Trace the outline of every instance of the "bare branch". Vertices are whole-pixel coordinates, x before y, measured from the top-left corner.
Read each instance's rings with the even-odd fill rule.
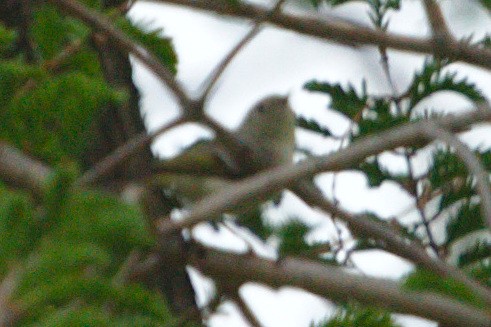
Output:
[[[173,232],[220,216],[224,212],[231,211],[238,206],[259,201],[271,194],[285,188],[290,188],[302,179],[309,178],[317,173],[325,171],[336,171],[349,168],[365,158],[396,147],[411,145],[419,142],[424,144],[427,138],[424,131],[435,123],[431,121],[422,121],[415,123],[407,124],[376,135],[372,135],[355,142],[350,146],[333,154],[315,159],[309,160],[295,166],[280,167],[260,173],[226,188],[221,192],[205,198],[194,205],[189,213],[181,220],[176,222],[168,219],[161,219],[157,226],[162,234]],[[360,233],[363,231],[388,243],[388,247],[395,253],[439,274],[457,279],[470,287],[487,302],[491,305],[491,292],[487,289],[456,270],[451,268],[443,263],[432,259],[422,250],[414,248],[396,234],[387,234],[387,229],[378,226],[366,219],[348,221],[357,228]],[[472,112],[456,116],[448,116],[435,121],[440,125],[455,132],[463,129],[474,122],[491,119],[491,110],[477,110]],[[339,217],[343,212],[333,206],[325,209]],[[349,218],[345,215],[344,220]],[[318,201],[317,205],[323,203]]]
[[[453,41],[451,35],[449,31],[442,12],[440,8],[437,3],[433,0],[423,0],[427,16],[431,26],[433,32],[433,36],[436,44],[436,46],[443,46],[448,43]],[[444,55],[444,48],[441,49],[441,54]]]
[[[260,21],[258,21],[255,25],[243,38],[230,52],[223,60],[215,70],[214,70],[209,78],[209,81],[201,97],[201,101],[205,102],[204,101],[208,96],[211,90],[214,86],[225,70],[233,59],[240,51],[242,49],[258,34],[261,28]]]
[[[262,327],[262,325],[259,320],[254,313],[241,297],[237,289],[233,294],[228,294],[231,298],[238,306],[240,310],[246,319],[252,327]]]
[[[409,37],[391,33],[386,33],[368,28],[344,22],[322,20],[321,18],[300,16],[286,13],[276,13],[269,17],[268,22],[279,27],[295,31],[304,34],[347,45],[355,44],[366,45],[372,45],[419,53],[441,55],[439,49],[435,48],[434,40]],[[197,0],[149,0],[155,2],[169,3],[213,12],[224,15],[252,19],[267,13],[267,8],[247,3],[231,3],[223,0],[219,1]],[[474,47],[458,42],[447,44],[445,56],[457,61],[462,61],[491,70],[491,50]]]
[[[97,28],[111,37],[120,48],[134,55],[140,60],[152,71],[172,90],[179,101],[183,110],[183,114],[182,118],[173,122],[150,135],[143,133],[124,144],[86,173],[77,181],[78,185],[88,184],[92,184],[96,182],[111,171],[134,153],[150,143],[153,139],[164,131],[178,124],[188,121],[197,121],[208,125],[214,129],[226,145],[234,145],[227,148],[236,149],[242,153],[247,151],[234,136],[234,135],[220,126],[209,117],[205,116],[203,109],[204,101],[200,100],[196,101],[189,98],[182,88],[167,68],[159,62],[153,54],[137,43],[130,39],[123,33],[112,25],[108,19],[73,0],[50,0],[70,14],[80,19],[93,28]],[[255,33],[253,33],[231,53],[229,61],[240,49]],[[219,71],[212,78],[212,83],[210,83],[210,88],[214,84],[213,80],[218,78],[221,73],[219,67]],[[266,12],[263,16],[265,17],[270,13]],[[226,61],[221,69],[225,69]]]
[[[466,145],[456,137],[442,128],[435,124],[432,125],[434,126],[428,125],[425,131],[429,138],[442,140],[444,142],[455,149],[456,154],[462,159],[469,171],[471,173],[475,176],[477,189],[481,199],[481,210],[482,216],[486,221],[488,226],[491,226],[491,188],[489,182],[489,174],[485,169],[480,161]]]
[[[15,311],[10,302],[12,296],[16,290],[22,274],[22,269],[18,266],[11,269],[4,277],[0,284],[0,326],[12,326],[14,321],[18,319],[18,312]]]
[[[487,318],[477,311],[469,312],[467,308],[433,295],[413,295],[409,296],[408,291],[401,292],[389,282],[384,281],[378,285],[373,285],[371,279],[365,281],[365,277],[350,276],[346,271],[338,268],[329,268],[323,264],[312,263],[301,260],[285,259],[278,263],[274,263],[248,256],[241,256],[214,251],[213,255],[208,255],[203,261],[202,252],[198,251],[199,257],[194,263],[206,273],[213,275],[226,273],[228,278],[234,278],[246,281],[255,280],[272,286],[289,285],[300,287],[320,295],[333,299],[343,299],[350,296],[364,303],[374,304],[373,299],[382,299],[380,305],[399,312],[415,314],[439,321],[447,321],[454,325],[458,318],[466,319],[468,326],[485,326],[479,323]],[[474,117],[472,119],[463,115],[446,120],[445,126],[455,129],[459,129],[479,118],[491,118],[489,112],[486,116],[466,115]],[[40,172],[38,178],[41,185],[49,175],[49,168],[45,168]],[[248,263],[259,264],[259,268],[246,269],[240,265],[250,266]],[[313,277],[322,279],[312,284]],[[267,274],[256,270],[266,268]],[[172,251],[172,248],[162,248],[163,251]],[[388,297],[380,297],[379,291]],[[343,282],[336,279],[343,277]],[[316,271],[321,268],[328,270]],[[283,279],[276,277],[283,275]],[[408,296],[413,299],[406,299]]]
[[[154,139],[163,133],[176,126],[183,123],[185,119],[177,119],[163,126],[154,132],[149,134],[147,132],[143,132],[131,139],[126,143],[117,148],[110,154],[81,176],[76,183],[78,185],[89,185],[94,184],[109,173],[115,168],[135,153],[151,143]]]
[[[226,278],[238,284],[249,282],[259,282],[274,287],[289,286],[298,287],[310,292],[335,301],[342,301],[355,300],[367,305],[382,307],[396,312],[415,315],[443,323],[449,326],[489,326],[491,318],[485,313],[454,300],[430,293],[418,293],[400,289],[396,282],[355,275],[343,268],[333,267],[313,261],[302,259],[284,258],[277,262],[270,261],[252,256],[227,253],[217,250],[203,249],[196,251],[190,262],[204,273],[218,279]]]
[[[280,11],[281,7],[285,0],[279,0],[276,4],[271,11],[267,12],[262,16],[256,17],[254,26],[242,39],[228,54],[210,76],[208,84],[204,91],[201,97],[201,102],[205,100],[209,94],[211,90],[230,63],[237,54],[258,34],[261,29],[261,25],[267,18]]]
[[[0,178],[4,181],[16,187],[24,188],[39,196],[43,193],[43,189],[44,183],[51,173],[50,169],[40,162],[30,158],[15,148],[9,145],[4,142],[0,142]]]
[[[326,200],[320,191],[312,183],[303,181],[298,183],[294,189],[295,193],[301,197],[308,204],[319,208],[329,214],[332,214],[348,223],[355,234],[372,237],[383,242],[384,248],[391,252],[404,258],[413,261],[417,265],[444,277],[449,277],[459,281],[471,289],[482,299],[491,305],[491,291],[476,281],[470,278],[459,270],[449,265],[437,258],[430,257],[424,249],[418,244],[402,237],[385,224],[375,222],[368,217],[352,215],[348,213]]]
[[[237,205],[266,197],[270,194],[289,187],[299,180],[311,177],[318,173],[326,171],[337,171],[351,167],[367,157],[391,149],[404,146],[413,145],[418,142],[424,145],[427,141],[424,132],[426,126],[434,123],[427,121],[414,122],[380,133],[363,138],[353,143],[348,147],[329,155],[303,161],[299,164],[280,167],[264,171],[233,185],[214,195],[207,197],[193,206],[192,210],[179,221],[172,221],[166,218],[160,220],[159,227],[162,233],[174,232],[183,228],[187,228],[228,211],[232,211]],[[486,110],[482,109],[459,115],[449,116],[436,120],[437,124],[453,132],[461,131],[476,122],[491,120],[491,110],[486,106]]]

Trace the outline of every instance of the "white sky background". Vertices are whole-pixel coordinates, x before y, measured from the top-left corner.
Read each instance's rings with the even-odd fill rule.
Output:
[[[316,118],[338,135],[343,134],[349,126],[346,118],[325,109],[329,99],[325,96],[304,92],[301,87],[311,79],[345,84],[350,83],[359,89],[362,79],[366,79],[369,92],[383,94],[390,92],[380,64],[378,51],[373,47],[350,48],[268,26],[232,62],[217,85],[208,104],[208,112],[227,127],[235,128],[255,101],[271,93],[289,94],[294,111],[308,118]],[[177,77],[191,94],[197,95],[209,74],[229,51],[251,27],[250,23],[244,20],[236,20],[176,6],[138,2],[129,13],[134,20],[149,23],[153,27],[163,27],[164,35],[172,38],[179,60]],[[265,326],[309,326],[310,322],[324,319],[333,310],[326,300],[291,288],[273,290],[251,283],[240,290],[247,303]],[[368,189],[365,177],[360,173],[344,172],[336,176],[336,195],[342,206],[354,212],[369,210],[377,212],[383,217],[398,215],[413,204],[412,200],[394,184],[384,183],[380,188]],[[162,85],[140,65],[135,65],[135,79],[143,94],[142,102],[149,128],[154,129],[178,115],[178,108]],[[477,38],[490,31],[491,19],[474,1],[462,0],[440,1],[454,36],[461,37],[474,34]],[[374,251],[354,256],[356,263],[366,274],[388,278],[398,278],[411,269],[410,265],[394,256]],[[392,15],[389,31],[415,36],[426,36],[429,30],[420,0],[405,0],[401,11]],[[307,208],[292,195],[287,195],[283,201],[281,210],[270,209],[272,219],[282,219],[284,211],[306,217],[317,228],[311,236],[316,240],[333,239],[335,234],[329,221],[321,214]],[[405,90],[415,71],[422,67],[424,56],[392,51],[388,51],[392,76],[399,91]],[[162,156],[172,156],[200,136],[210,134],[195,126],[173,130],[155,143],[155,150]],[[210,245],[242,251],[246,249],[245,243],[229,232],[214,233],[208,226],[200,226],[193,232],[195,237]],[[369,26],[366,5],[357,2],[331,9],[322,7],[322,14],[329,19],[340,16]],[[302,131],[297,131],[297,144],[319,155],[338,150],[339,143]],[[458,70],[461,77],[468,76],[487,96],[491,98],[491,73],[465,65],[453,64],[449,70]],[[233,305],[229,303],[222,306],[220,312],[209,320],[209,326],[247,326]],[[449,113],[466,107],[467,101],[453,94],[446,93],[434,96],[424,104],[443,108]],[[462,138],[471,144],[486,147],[491,145],[490,128],[480,128]],[[208,302],[213,287],[194,271],[192,277],[197,286],[198,299],[201,304]],[[437,326],[419,319],[401,317],[399,322],[405,326]],[[395,156],[387,155],[385,162],[392,170],[405,169],[405,164]],[[318,179],[327,194],[331,194],[332,176],[324,175]],[[274,256],[273,246],[257,244],[255,250],[266,256]],[[429,160],[423,156],[414,169],[424,169]],[[285,10],[300,10],[287,4]],[[239,230],[247,239],[252,237]]]

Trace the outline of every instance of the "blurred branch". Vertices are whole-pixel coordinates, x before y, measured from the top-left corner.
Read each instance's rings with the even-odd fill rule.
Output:
[[[13,326],[15,321],[19,318],[18,314],[10,302],[12,296],[16,290],[22,274],[22,270],[19,265],[15,267],[10,269],[8,273],[4,277],[0,284],[0,326]]]
[[[418,53],[442,55],[432,39],[423,39],[379,31],[349,23],[336,21],[328,21],[318,17],[301,16],[285,13],[275,13],[268,18],[267,22],[282,28],[291,30],[304,34],[347,45],[355,44],[364,45],[372,45]],[[150,0],[148,1],[172,4],[214,12],[219,14],[243,18],[254,19],[267,13],[268,9],[262,6],[246,3],[233,3],[222,0],[218,1],[200,0]],[[474,47],[464,43],[452,41],[446,45],[445,56],[457,61],[461,61],[491,70],[491,50]]]
[[[179,221],[171,221],[166,218],[160,220],[159,227],[162,234],[190,227],[198,223],[208,220],[212,217],[219,217],[222,213],[232,210],[240,204],[253,201],[294,185],[296,181],[313,176],[318,173],[326,171],[338,171],[350,168],[367,157],[394,148],[418,144],[427,144],[427,138],[424,131],[435,123],[452,132],[458,132],[463,130],[473,123],[491,120],[491,109],[487,107],[482,107],[477,110],[459,115],[444,117],[433,122],[428,120],[411,123],[360,139],[349,146],[332,154],[306,160],[296,165],[289,165],[268,170],[236,183],[217,194],[207,197],[193,206],[192,210]]]
[[[345,270],[338,268],[332,268],[323,264],[302,260],[285,258],[276,263],[246,255],[228,254],[213,250],[199,250],[191,261],[206,274],[222,277],[224,276],[237,282],[256,281],[265,283],[271,286],[289,285],[299,287],[328,298],[342,300],[353,298],[363,303],[374,304],[399,312],[414,314],[453,325],[460,325],[465,321],[467,326],[486,326],[489,322],[489,318],[477,310],[468,308],[459,303],[432,294],[415,294],[399,290],[396,284],[388,281],[383,281],[348,274]],[[491,118],[491,113],[479,111],[472,113],[440,120],[446,123],[442,125],[455,130],[460,129],[478,119]],[[45,168],[37,174],[37,179],[41,186],[50,173],[49,168]],[[328,161],[327,167],[341,169],[344,162]],[[167,255],[166,251],[175,251],[174,247],[163,247],[158,251],[162,251],[161,255]],[[267,187],[267,183],[254,186],[258,192]],[[365,156],[366,153],[355,153],[362,150],[357,150],[350,158]],[[308,171],[317,167],[304,164],[305,168],[300,172]],[[401,143],[408,142],[409,134],[398,141]],[[255,177],[241,184],[250,184],[259,178]],[[318,169],[325,169],[326,165],[320,161]],[[240,185],[238,194],[244,193],[244,186]],[[18,153],[17,155],[24,161],[28,160]],[[288,167],[287,171],[293,171],[296,167]],[[274,174],[273,179],[278,179],[278,174]],[[420,126],[423,122],[411,125]],[[260,180],[265,180],[264,173]],[[356,142],[362,145],[367,142]],[[394,145],[394,140],[388,143]],[[347,150],[341,150],[342,155]],[[145,269],[152,269],[149,265]],[[272,175],[268,172],[266,176]],[[417,140],[418,136],[412,139]]]
[[[132,138],[127,142],[117,148],[110,154],[87,171],[77,180],[77,185],[89,185],[94,184],[134,154],[148,145],[157,137],[163,133],[184,122],[184,119],[176,119],[158,129],[154,132],[151,133],[143,132]]]
[[[325,264],[302,259],[284,258],[276,262],[247,255],[234,254],[210,249],[198,249],[190,259],[190,263],[204,273],[218,279],[227,279],[238,284],[249,282],[260,282],[272,287],[292,286],[300,288],[326,298],[336,301],[342,301],[355,300],[366,305],[382,307],[396,312],[420,316],[452,326],[489,326],[491,318],[483,312],[465,305],[457,301],[431,293],[401,290],[398,284],[392,281],[355,275],[342,268],[329,266]]]
[[[26,189],[38,196],[42,196],[44,183],[51,173],[50,169],[42,163],[27,156],[17,149],[4,142],[0,142],[0,179],[13,186]]]
[[[208,84],[203,92],[203,94],[201,97],[201,101],[204,102],[208,96],[211,90],[235,56],[258,34],[261,29],[261,24],[270,17],[281,10],[281,7],[285,0],[279,0],[273,8],[269,11],[260,16],[256,17],[255,20],[254,26],[241,40],[228,54],[211,74]]]
[[[355,235],[364,235],[382,241],[386,250],[416,263],[417,265],[444,277],[449,277],[459,281],[475,292],[478,296],[491,305],[491,290],[482,285],[470,278],[459,270],[449,265],[437,258],[430,257],[426,251],[420,245],[405,238],[395,232],[386,224],[374,221],[368,217],[360,215],[353,215],[341,209],[324,198],[321,192],[313,183],[301,181],[294,187],[294,192],[310,205],[319,208],[329,214],[333,214],[348,223]]]
[[[194,205],[188,214],[179,221],[172,221],[168,219],[161,219],[158,223],[158,228],[162,234],[171,233],[220,216],[224,212],[231,211],[238,206],[259,201],[271,194],[285,188],[290,188],[302,179],[313,177],[315,174],[326,171],[336,171],[350,168],[365,158],[393,148],[417,144],[425,144],[427,140],[426,130],[432,128],[435,123],[454,132],[460,131],[472,123],[491,119],[491,110],[482,109],[457,116],[449,116],[433,121],[423,121],[412,123],[361,139],[353,143],[348,147],[330,155],[305,161],[297,165],[292,165],[269,170],[253,176],[226,188],[221,192],[205,198]],[[344,219],[359,232],[383,240],[387,243],[387,247],[395,253],[439,274],[457,279],[477,292],[485,301],[491,305],[491,291],[473,281],[463,274],[439,261],[434,260],[422,249],[408,243],[397,234],[391,233],[384,227],[376,224],[368,219],[351,219],[351,215],[345,213],[334,206],[326,206],[327,201],[317,199],[316,205]]]
[[[231,152],[233,158],[247,157],[248,149],[230,132],[204,113],[204,98],[208,89],[202,99],[194,100],[190,98],[168,69],[149,51],[129,38],[122,32],[113,26],[107,18],[73,0],[50,0],[70,14],[81,20],[91,27],[97,29],[111,37],[119,48],[132,54],[140,60],[166,84],[178,99],[183,111],[182,118],[174,121],[150,135],[143,133],[131,139],[97,164],[83,175],[78,181],[78,185],[93,184],[106,175],[130,156],[150,143],[154,138],[170,128],[188,121],[196,121],[209,126],[214,129],[218,137]],[[211,88],[232,58],[257,32],[253,30],[231,53],[212,76],[209,88]],[[257,17],[266,17],[270,14],[267,12]],[[272,13],[277,11],[279,4]]]
[[[442,12],[440,8],[437,3],[433,0],[423,0],[427,16],[431,26],[433,32],[433,36],[435,44],[435,49],[439,51],[439,56],[445,56],[446,48],[447,44],[454,42],[451,35],[449,31]]]
[[[243,315],[252,327],[262,327],[262,325],[259,320],[249,307],[241,297],[237,289],[235,289],[232,294],[228,293],[228,296],[236,303]]]

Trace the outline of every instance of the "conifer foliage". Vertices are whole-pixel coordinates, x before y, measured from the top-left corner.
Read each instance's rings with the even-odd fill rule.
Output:
[[[331,300],[339,307],[335,314],[311,326],[398,326],[391,313],[409,313],[450,326],[468,320],[469,327],[491,325],[491,252],[489,187],[490,149],[471,149],[459,140],[457,134],[479,120],[490,119],[488,100],[475,84],[451,66],[458,59],[491,70],[491,65],[475,58],[491,58],[488,39],[458,42],[461,55],[448,53],[456,43],[438,48],[441,40],[425,48],[405,47],[428,56],[405,90],[389,90],[386,95],[370,94],[366,82],[360,85],[332,83],[317,79],[304,82],[307,91],[327,96],[326,110],[338,112],[351,122],[350,130],[341,137],[319,122],[299,115],[296,127],[342,142],[347,159],[351,154],[355,159],[326,164],[331,157],[317,158],[306,150],[301,165],[318,159],[316,168],[301,177],[310,181],[320,171],[354,170],[365,175],[371,189],[392,182],[414,199],[416,218],[408,222],[397,216],[387,220],[372,212],[353,214],[340,209],[335,199],[317,200],[299,195],[309,204],[324,210],[337,232],[337,239],[311,243],[309,236],[314,229],[307,217],[285,217],[283,224],[272,224],[264,210],[256,209],[234,218],[227,214],[213,226],[236,231],[246,228],[257,242],[275,244],[279,259],[268,270],[252,249],[248,255],[224,253],[180,236],[180,227],[162,218],[179,204],[165,192],[149,187],[137,194],[140,201],[129,201],[125,188],[136,172],[147,172],[152,157],[139,114],[137,89],[123,76],[132,76],[127,55],[131,53],[148,65],[178,96],[187,120],[210,122],[195,107],[206,103],[207,92],[199,101],[190,101],[173,77],[177,70],[177,58],[170,40],[145,24],[132,22],[125,17],[130,2],[87,0],[20,1],[10,0],[0,3],[0,326],[162,326],[201,325],[226,300],[234,300],[252,325],[261,325],[237,291],[246,282],[260,281],[271,287],[293,286],[303,288]],[[387,287],[375,294],[388,294],[383,300],[371,293],[370,285],[386,286],[367,278],[364,289],[355,268],[351,255],[373,249],[388,251],[415,263],[415,270],[399,282],[387,281]],[[425,106],[425,100],[444,90],[464,96],[481,114],[481,119],[455,119]],[[429,120],[438,128],[411,136],[414,142],[393,140],[385,148],[358,159],[359,145],[392,131],[405,131]],[[367,37],[387,34],[390,14],[400,9],[402,0],[365,0],[373,27]],[[216,293],[205,307],[198,310],[185,268],[189,264],[216,281]],[[218,10],[213,4],[197,1],[182,4],[248,18],[264,9],[226,0]],[[378,46],[383,70],[390,85],[391,81],[388,48],[403,46],[375,38],[366,42]],[[294,20],[277,20],[281,7],[255,18],[256,26],[265,21],[298,31]],[[406,171],[394,173],[384,161],[382,153],[391,153],[405,160]],[[416,174],[412,167],[422,153],[430,153],[426,172]],[[310,0],[312,7],[341,6],[351,1]],[[100,52],[108,43],[120,58],[109,63]],[[435,2],[426,0],[429,19],[438,20]],[[332,281],[322,268],[346,274],[346,279]],[[301,259],[308,272],[298,273],[292,268]],[[294,191],[297,180],[277,186]],[[212,256],[234,259],[229,264],[213,261]],[[306,23],[300,33],[318,33]],[[327,37],[339,42],[334,25]],[[131,161],[139,151],[146,151],[139,161]],[[331,282],[340,287],[313,288]],[[98,23],[98,18],[104,17],[112,24]],[[481,1],[483,8],[490,8],[489,1]],[[435,238],[436,228],[445,238]],[[364,42],[354,35],[352,42]],[[437,35],[438,24],[432,25]]]

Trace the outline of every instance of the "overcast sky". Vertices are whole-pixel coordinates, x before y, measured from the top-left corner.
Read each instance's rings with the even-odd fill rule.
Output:
[[[217,85],[208,104],[208,112],[227,127],[236,128],[254,101],[273,93],[288,94],[295,112],[309,118],[316,118],[340,136],[349,128],[349,122],[342,116],[326,109],[328,97],[304,92],[301,87],[308,81],[314,79],[345,84],[350,83],[359,88],[363,79],[367,80],[368,90],[373,93],[386,94],[390,92],[380,64],[378,51],[372,47],[350,48],[267,26],[233,61]],[[131,19],[164,29],[164,35],[172,38],[179,60],[177,77],[191,94],[197,94],[211,71],[251,27],[250,22],[221,17],[176,6],[139,2],[130,11]],[[241,288],[241,294],[265,326],[301,327],[324,318],[333,311],[327,301],[301,291],[288,288],[274,290],[251,284]],[[354,212],[369,210],[377,212],[383,217],[398,215],[414,205],[413,201],[394,184],[384,183],[380,188],[368,189],[365,177],[359,173],[343,172],[336,176],[336,195],[342,206]],[[143,94],[142,102],[149,128],[154,129],[179,114],[178,108],[171,100],[165,88],[138,63],[135,67],[135,79]],[[440,3],[452,31],[458,37],[473,34],[478,37],[491,32],[491,20],[474,1],[447,0]],[[316,228],[310,238],[317,240],[332,239],[335,235],[329,220],[321,214],[308,208],[291,194],[286,195],[280,209],[270,208],[271,220],[281,220],[287,213],[307,217]],[[409,264],[394,256],[373,252],[354,256],[356,263],[366,274],[395,279],[412,269]],[[428,26],[419,0],[405,0],[401,12],[392,15],[390,31],[416,36],[427,36]],[[195,126],[176,129],[160,138],[155,145],[155,150],[164,157],[173,155],[200,136],[211,134]],[[424,56],[389,51],[391,70],[397,90],[404,90],[411,80],[414,71],[421,68]],[[246,244],[231,233],[224,231],[217,234],[207,226],[199,226],[194,233],[195,237],[208,244],[245,252]],[[330,19],[343,18],[369,25],[366,6],[359,1],[335,9],[323,8],[321,13]],[[339,148],[340,143],[302,131],[297,131],[297,144],[318,154],[329,153]],[[486,94],[491,97],[491,73],[464,65],[452,65],[450,69],[459,71],[459,76],[468,76]],[[231,303],[227,304],[208,322],[211,327],[230,326],[247,326]],[[448,92],[430,98],[432,106],[444,108],[448,112],[461,110],[470,104],[464,99]],[[209,300],[213,286],[193,270],[193,281],[197,285],[198,299],[201,305]],[[491,145],[490,130],[482,128],[465,136],[464,140],[472,144],[487,147]],[[392,170],[406,169],[403,161],[390,155],[385,155],[384,163]],[[437,326],[419,319],[398,318],[406,326]],[[331,193],[332,175],[325,174],[318,179],[327,194]],[[273,246],[257,244],[255,251],[265,256],[274,256]],[[429,158],[422,155],[417,169],[424,170]],[[301,10],[289,4],[285,10]],[[407,221],[412,219],[410,214],[404,217]]]

